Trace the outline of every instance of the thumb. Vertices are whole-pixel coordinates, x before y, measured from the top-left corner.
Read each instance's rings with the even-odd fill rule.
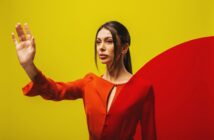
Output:
[[[33,47],[35,48],[36,44],[35,43],[35,39],[32,35],[31,42]]]

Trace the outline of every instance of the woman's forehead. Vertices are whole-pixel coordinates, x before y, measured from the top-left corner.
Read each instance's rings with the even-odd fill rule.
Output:
[[[112,35],[110,31],[104,28],[102,28],[98,33],[97,38],[103,39],[101,38],[106,38],[109,37],[107,38],[112,38]]]

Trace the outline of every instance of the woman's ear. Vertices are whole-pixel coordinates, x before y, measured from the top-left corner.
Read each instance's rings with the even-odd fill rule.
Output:
[[[122,51],[121,53],[123,54],[126,54],[129,48],[129,46],[127,42],[124,46],[123,44]]]

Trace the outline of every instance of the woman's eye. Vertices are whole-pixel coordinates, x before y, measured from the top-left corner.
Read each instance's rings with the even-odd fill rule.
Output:
[[[112,40],[108,40],[107,43],[113,43],[113,41]]]
[[[100,41],[96,41],[96,44],[100,44],[101,42]]]

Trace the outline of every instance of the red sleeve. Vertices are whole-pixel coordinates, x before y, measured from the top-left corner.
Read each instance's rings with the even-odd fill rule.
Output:
[[[145,140],[156,140],[157,138],[155,122],[155,112],[154,105],[155,107],[154,102],[155,104],[154,99],[154,94],[152,86],[151,86],[145,99],[143,103],[143,109],[141,118],[140,123],[141,123],[142,139]]]
[[[60,101],[58,100],[69,99],[73,100],[75,99],[82,98],[83,96],[84,91],[85,79],[80,79],[70,82],[56,82],[53,80],[44,76],[40,70],[39,73],[35,76],[34,80],[30,82],[22,88],[23,93],[27,96],[34,96],[39,95],[43,97],[44,99],[51,100]]]

